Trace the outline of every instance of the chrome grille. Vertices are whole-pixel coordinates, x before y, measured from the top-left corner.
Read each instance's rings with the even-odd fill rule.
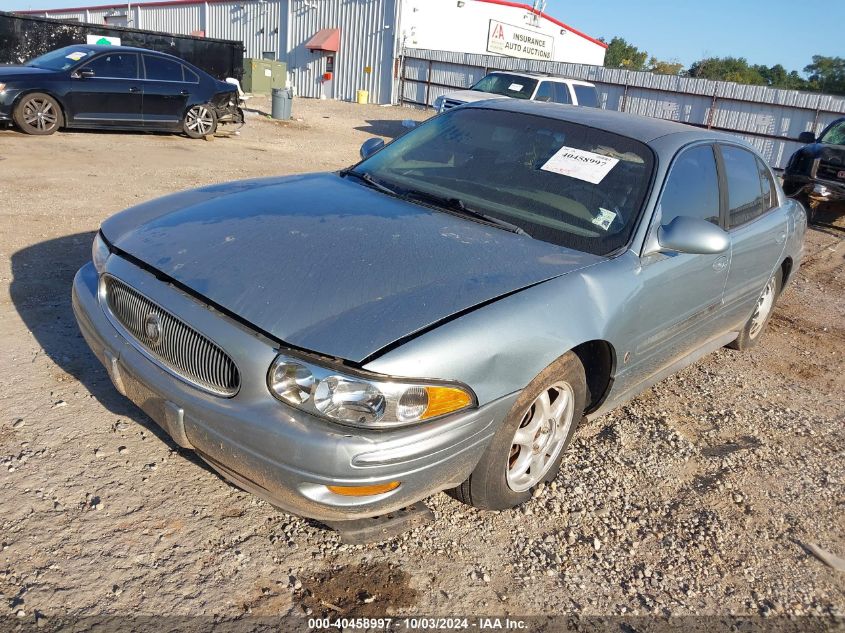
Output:
[[[441,106],[441,111],[445,111],[464,104],[464,102],[452,99],[444,99]]]
[[[841,181],[845,181],[845,177],[841,177],[840,174],[845,174],[845,165],[838,165],[822,162],[818,165],[817,174],[816,174],[818,178],[835,181],[837,180]]]
[[[217,395],[230,397],[236,394],[240,385],[240,375],[235,363],[220,347],[134,289],[116,278],[106,275],[104,279],[106,301],[111,314],[131,335],[139,345],[139,349],[172,373],[202,389]]]

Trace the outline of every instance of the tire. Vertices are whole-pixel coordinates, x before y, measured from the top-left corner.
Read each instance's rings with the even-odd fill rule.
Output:
[[[197,139],[214,134],[217,128],[217,118],[215,110],[208,104],[199,104],[191,107],[187,110],[183,119],[183,130],[186,135],[191,138]]]
[[[745,324],[738,338],[727,346],[738,351],[743,351],[753,348],[759,341],[773,312],[782,287],[782,269],[778,268],[767,283],[762,292],[749,319]]]
[[[15,107],[13,114],[14,121],[20,130],[27,134],[34,135],[49,135],[54,133],[64,125],[63,115],[59,102],[52,97],[43,93],[31,93],[24,96]]]
[[[525,388],[517,399],[477,465],[467,480],[447,493],[458,500],[480,509],[502,510],[514,507],[528,500],[534,487],[540,483],[551,481],[558,473],[563,454],[583,416],[586,405],[587,389],[585,372],[582,364],[574,353],[568,352],[545,369]],[[557,419],[536,415],[541,409],[543,394],[549,395],[550,410],[554,413],[556,404],[564,409]],[[528,445],[517,444],[517,432],[531,427],[539,421],[540,425],[534,433],[527,431],[534,448],[533,452]],[[534,470],[533,465],[520,477],[524,460],[531,462],[542,453],[543,464]],[[564,396],[568,401],[557,401]]]

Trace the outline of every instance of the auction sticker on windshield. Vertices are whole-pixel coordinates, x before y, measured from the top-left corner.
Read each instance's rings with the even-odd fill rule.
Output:
[[[582,180],[594,184],[599,184],[615,166],[620,161],[618,159],[587,151],[564,146],[553,155],[540,169]]]

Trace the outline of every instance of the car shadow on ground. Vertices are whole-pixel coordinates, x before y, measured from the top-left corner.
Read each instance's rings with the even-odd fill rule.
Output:
[[[79,330],[73,314],[71,302],[71,287],[75,272],[91,258],[91,246],[95,232],[85,232],[49,240],[26,247],[12,254],[10,295],[16,310],[42,350],[61,370],[79,381],[87,391],[112,414],[135,421],[187,459],[209,471],[214,472],[191,451],[182,449],[152,420],[130,401],[115,390],[105,369],[88,347]]]
[[[353,128],[371,135],[392,139],[398,138],[413,128],[405,127],[402,120],[367,120],[365,125]],[[418,126],[420,122],[415,122]]]

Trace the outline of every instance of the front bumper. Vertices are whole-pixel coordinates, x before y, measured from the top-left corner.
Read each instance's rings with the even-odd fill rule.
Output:
[[[793,184],[791,188],[795,190],[797,194],[804,194],[810,199],[816,202],[841,202],[845,201],[845,183],[807,176],[799,175],[789,175],[785,177]]]
[[[108,319],[99,300],[99,279],[91,263],[79,270],[73,283],[73,307],[81,332],[94,353],[106,367],[116,387],[152,417],[180,445],[192,449],[224,477],[286,511],[324,521],[341,521],[380,515],[402,508],[435,492],[458,485],[468,477],[518,394],[510,395],[479,408],[416,427],[383,431],[362,431],[333,424],[277,402],[266,389],[266,372],[276,354],[276,345],[115,255],[108,260],[107,270],[221,345],[232,357],[243,375],[239,393],[228,399],[208,394],[186,383],[143,355]],[[399,489],[373,497],[345,497],[330,492],[325,485],[355,486],[384,483],[401,480]]]
[[[0,121],[12,121],[13,108],[15,100],[20,91],[15,89],[7,89],[0,92]]]

